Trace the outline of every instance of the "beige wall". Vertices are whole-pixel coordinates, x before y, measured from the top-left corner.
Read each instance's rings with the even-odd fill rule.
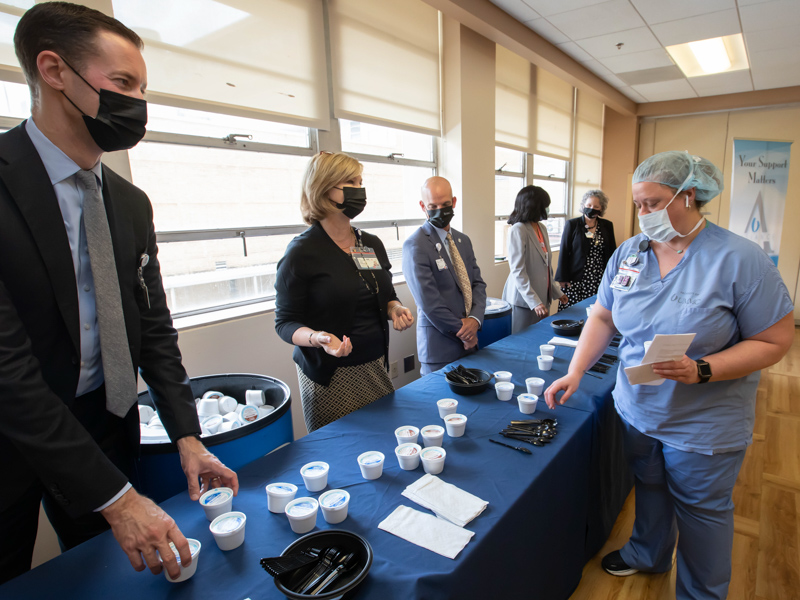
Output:
[[[648,118],[642,121],[639,139],[639,160],[658,152],[669,150],[685,150],[708,158],[723,170],[726,188],[719,197],[707,205],[708,218],[720,226],[727,227],[730,213],[733,141],[738,138],[787,141],[794,142],[789,177],[778,265],[779,270],[795,303],[795,320],[800,322],[800,306],[798,302],[798,268],[800,264],[800,237],[796,233],[796,227],[800,220],[800,157],[796,148],[800,140],[800,105],[772,108],[756,108],[695,115],[655,118]]]

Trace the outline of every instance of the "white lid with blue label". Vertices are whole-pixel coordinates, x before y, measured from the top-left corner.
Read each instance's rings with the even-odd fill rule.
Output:
[[[232,498],[233,494],[232,490],[229,488],[216,488],[218,489],[211,490],[202,496],[200,500],[201,504],[205,506],[210,506],[222,504]]]
[[[329,469],[329,465],[327,463],[320,461],[305,464],[301,470],[301,474],[306,477],[311,477],[311,478],[323,476]]]
[[[381,452],[373,451],[368,451],[359,456],[359,462],[364,465],[367,466],[377,465],[383,462],[385,457]]]
[[[245,514],[238,512],[234,512],[232,513],[227,513],[215,519],[210,526],[212,533],[221,534],[226,534],[234,532],[244,527],[246,520]]]
[[[295,485],[288,483],[274,483],[268,485],[266,489],[268,493],[278,495],[289,495],[297,493],[297,488]]]
[[[349,493],[343,490],[335,489],[327,492],[321,496],[319,502],[325,508],[334,509],[344,507],[348,502],[350,497]]]
[[[295,517],[304,517],[309,515],[317,510],[318,505],[317,501],[312,498],[305,498],[293,501],[287,506],[285,511],[287,515]]]

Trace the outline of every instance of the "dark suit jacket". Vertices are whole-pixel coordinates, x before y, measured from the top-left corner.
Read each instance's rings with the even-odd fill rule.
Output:
[[[351,258],[339,249],[318,222],[292,240],[277,267],[275,325],[278,335],[289,344],[293,344],[292,337],[296,330],[304,326],[317,330],[324,330],[340,338],[351,333],[355,317],[356,299],[364,284]],[[391,267],[382,241],[376,236],[360,230],[362,245],[373,248],[383,269],[372,271],[378,283],[378,302],[381,326],[384,333],[384,346],[376,354],[388,356],[389,330],[387,308],[389,302],[397,298],[392,282]],[[328,386],[336,368],[342,364],[342,359],[331,356],[318,348],[294,346],[293,358],[307,376],[317,383]]]
[[[452,362],[467,354],[461,341],[456,336],[462,325],[461,319],[465,317],[464,298],[452,264],[435,228],[427,221],[406,240],[403,246],[403,272],[418,308],[417,329],[417,344],[420,361],[426,363]],[[452,237],[465,265],[472,286],[472,304],[470,315],[483,322],[486,303],[486,285],[481,276],[470,240],[466,235],[451,228]],[[447,268],[441,271],[435,263],[439,258],[443,259]],[[437,251],[436,244],[441,244],[441,249]]]
[[[5,255],[0,264],[0,443],[7,493],[0,507],[14,500],[37,479],[71,516],[79,516],[105,503],[125,485],[127,478],[111,463],[72,411],[79,377],[80,351],[78,295],[71,252],[57,198],[43,164],[24,128],[25,123],[0,136],[0,233]],[[103,166],[103,192],[119,278],[125,322],[133,365],[147,381],[163,422],[173,440],[200,431],[193,397],[180,355],[161,280],[151,206],[144,192]],[[143,272],[152,305],[149,309],[137,277],[138,258],[145,252],[151,257]]]
[[[558,265],[555,278],[559,282],[567,282],[580,281],[583,277],[584,269],[590,246],[590,240],[586,236],[585,224],[582,216],[567,221],[562,235]],[[597,218],[597,227],[603,239],[602,251],[603,255],[603,267],[607,263],[616,248],[616,244],[612,222],[605,219]]]

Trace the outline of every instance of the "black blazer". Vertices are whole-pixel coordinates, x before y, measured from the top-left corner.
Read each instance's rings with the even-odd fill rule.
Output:
[[[364,283],[350,257],[339,249],[320,224],[316,223],[291,241],[277,268],[275,325],[278,335],[289,344],[293,344],[292,337],[296,330],[304,326],[329,332],[340,338],[350,334],[355,315],[356,299]],[[392,283],[391,266],[383,244],[378,237],[365,232],[360,232],[363,245],[373,248],[383,269],[374,273],[378,283],[378,300],[384,337],[383,357],[388,360],[389,329],[387,308],[389,301],[398,300]],[[310,379],[322,385],[328,385],[336,368],[341,364],[338,359],[329,355],[319,348],[294,346],[293,359]]]
[[[24,127],[24,123],[0,136],[0,233],[5,255],[0,264],[0,446],[10,497],[39,480],[71,516],[87,513],[108,501],[128,480],[110,461],[72,411],[80,372],[80,340],[78,294],[69,242],[56,196],[44,166]],[[172,439],[200,432],[193,396],[178,347],[160,276],[151,205],[144,193],[103,165],[103,193],[119,277],[124,317],[134,370],[139,369],[148,384],[162,420]],[[145,252],[151,257],[143,272],[152,305],[149,309],[137,278],[138,258]],[[126,419],[138,419],[138,409],[134,406]]]
[[[557,282],[572,282],[582,280],[586,259],[588,255],[590,241],[585,234],[586,230],[584,220],[582,216],[566,221],[562,235],[558,266],[555,276]],[[602,249],[603,261],[603,267],[607,263],[616,248],[616,244],[612,221],[597,217],[597,227],[601,234],[603,241]]]

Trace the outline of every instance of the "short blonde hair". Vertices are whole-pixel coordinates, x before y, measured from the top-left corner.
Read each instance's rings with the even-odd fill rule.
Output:
[[[363,166],[359,161],[344,153],[333,153],[321,152],[310,160],[303,176],[301,198],[301,213],[304,221],[309,225],[317,223],[336,210],[327,195],[330,190],[338,185],[362,174]]]

